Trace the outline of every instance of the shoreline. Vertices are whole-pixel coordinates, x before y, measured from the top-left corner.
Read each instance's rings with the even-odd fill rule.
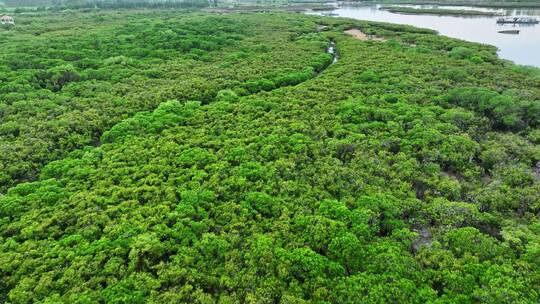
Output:
[[[428,15],[451,16],[461,16],[474,17],[478,16],[485,17],[490,17],[503,16],[502,14],[495,12],[488,12],[473,10],[455,10],[451,9],[431,8],[418,8],[398,6],[382,6],[379,10],[384,10],[393,13],[400,14],[423,15]]]

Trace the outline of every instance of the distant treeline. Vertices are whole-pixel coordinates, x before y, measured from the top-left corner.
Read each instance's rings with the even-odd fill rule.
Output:
[[[379,9],[388,11],[392,13],[411,14],[424,14],[441,15],[464,16],[496,16],[501,14],[497,12],[493,12],[474,10],[452,9],[430,8],[417,8],[413,7],[393,6],[384,6]]]
[[[407,4],[430,5],[437,5],[460,6],[464,5],[469,6],[482,7],[505,8],[536,7],[540,7],[540,2],[536,1],[528,0],[486,0],[480,1],[458,0],[388,0],[376,1],[354,0],[347,0],[353,2],[382,2],[388,4]]]
[[[204,7],[209,6],[209,2],[206,0],[160,0],[156,1],[140,0],[6,0],[5,5],[9,7],[48,7],[81,8],[139,8],[143,7],[156,8],[175,8],[198,7]]]
[[[52,5],[52,1],[48,0],[6,0],[2,2],[4,2],[6,6],[11,7],[20,7],[39,6],[50,6]]]

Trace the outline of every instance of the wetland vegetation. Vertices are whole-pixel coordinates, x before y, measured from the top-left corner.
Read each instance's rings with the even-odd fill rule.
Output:
[[[178,10],[79,10],[16,15],[16,26],[0,29],[0,258],[0,302],[13,303],[441,303],[537,303],[540,299],[540,132],[540,70],[517,66],[497,57],[495,47],[439,36],[434,31],[401,25],[287,13],[248,13],[216,14]],[[340,59],[334,63],[328,47],[335,47]],[[356,39],[345,31],[379,39]]]

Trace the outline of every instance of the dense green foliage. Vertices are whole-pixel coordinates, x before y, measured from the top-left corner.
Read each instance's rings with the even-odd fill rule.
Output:
[[[63,157],[71,150],[88,145],[99,145],[99,136],[114,124],[139,111],[153,109],[160,103],[169,99],[190,99],[209,102],[223,89],[234,89],[240,95],[297,83],[309,78],[332,59],[324,51],[328,43],[325,39],[316,36],[294,37],[302,34],[301,30],[279,31],[266,27],[264,18],[247,17],[237,22],[231,18],[199,17],[183,14],[178,17],[165,13],[120,15],[112,14],[65,14],[44,18],[40,16],[19,18],[13,30],[0,32],[4,45],[0,52],[0,80],[3,84],[0,88],[0,193],[15,183],[34,179],[44,163]]]
[[[29,17],[22,28],[3,33],[1,119],[2,170],[5,193],[0,199],[0,301],[15,303],[535,303],[540,302],[540,80],[534,70],[517,67],[496,58],[494,48],[437,36],[431,31],[402,26],[291,14],[242,14],[220,15],[127,12],[104,14],[66,14]],[[358,41],[342,32],[352,26],[386,41]],[[339,61],[332,65],[324,49],[334,40],[340,53]],[[83,21],[84,31],[71,26]]]

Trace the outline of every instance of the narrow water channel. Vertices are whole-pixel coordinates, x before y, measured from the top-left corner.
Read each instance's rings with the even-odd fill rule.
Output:
[[[338,61],[339,57],[339,55],[337,51],[335,42],[334,41],[330,41],[330,43],[327,49],[327,53],[331,54],[333,57],[333,59],[331,65],[334,64]]]

